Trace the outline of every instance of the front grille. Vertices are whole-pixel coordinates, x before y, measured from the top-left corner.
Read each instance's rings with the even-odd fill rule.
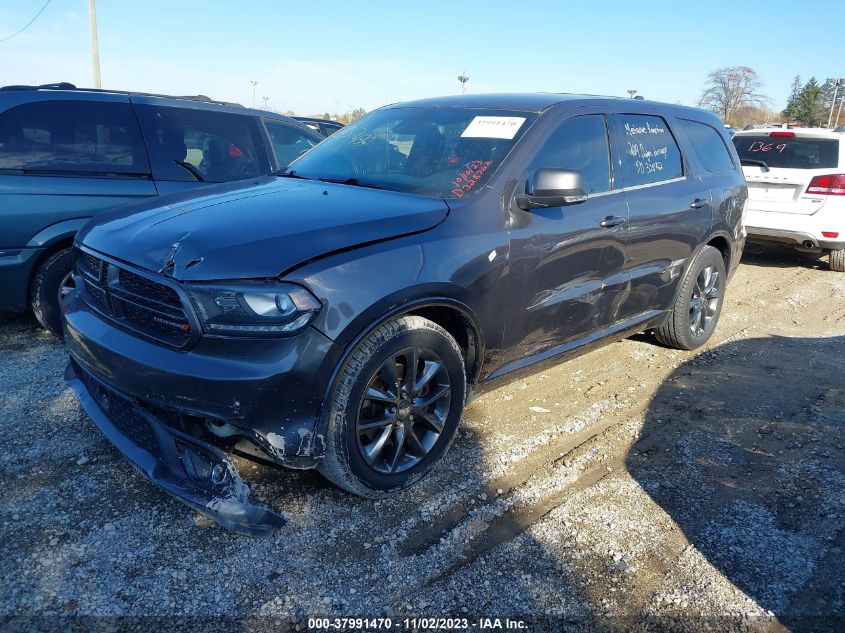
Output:
[[[99,310],[104,311],[108,311],[108,304],[106,292],[100,286],[88,283],[86,288],[90,296],[90,303]]]
[[[120,287],[139,296],[146,297],[167,306],[178,310],[182,310],[182,303],[177,293],[172,288],[157,283],[146,278],[124,269],[120,269],[118,277]]]
[[[155,433],[144,416],[138,413],[131,401],[113,391],[95,379],[78,365],[74,363],[75,370],[91,396],[105,413],[111,423],[126,437],[134,444],[147,451],[156,457],[160,456],[161,449]]]
[[[180,296],[172,287],[97,257],[85,251],[76,249],[76,270],[83,280],[81,295],[92,307],[126,327],[163,343],[177,347],[185,345],[191,337],[190,323]]]
[[[103,261],[86,252],[79,250],[77,252],[79,265],[94,277],[99,279],[101,272]]]

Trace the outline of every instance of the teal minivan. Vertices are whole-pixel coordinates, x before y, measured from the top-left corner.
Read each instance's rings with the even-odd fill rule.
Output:
[[[0,88],[0,311],[25,311],[30,305],[38,321],[56,336],[62,336],[58,297],[71,289],[71,248],[75,233],[92,217],[126,203],[145,198],[261,176],[283,169],[289,162],[319,142],[324,137],[289,117],[197,96],[179,97],[104,90],[78,89],[68,82],[41,86],[9,86]]]

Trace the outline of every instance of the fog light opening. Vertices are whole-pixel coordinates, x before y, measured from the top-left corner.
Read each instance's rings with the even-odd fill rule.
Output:
[[[228,472],[227,468],[223,465],[218,463],[213,467],[211,471],[211,475],[210,479],[213,484],[218,485],[223,484],[226,480],[228,476]]]
[[[236,435],[242,434],[241,430],[236,427],[221,420],[208,418],[205,422],[206,428],[213,434],[219,437],[230,437]]]

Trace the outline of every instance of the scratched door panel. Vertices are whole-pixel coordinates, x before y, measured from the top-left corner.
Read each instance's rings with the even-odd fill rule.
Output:
[[[614,231],[601,225],[608,217],[617,218],[623,231],[627,211],[624,195],[612,191],[612,175],[606,113],[597,109],[582,109],[576,114],[563,119],[536,153],[525,173],[525,181],[539,168],[573,169],[582,173],[587,200],[579,204],[527,211],[512,208],[511,241],[511,276],[516,293],[509,305],[505,332],[507,348],[513,346],[508,355],[513,359],[530,357],[589,333],[597,327],[597,313],[607,274],[602,253],[616,242]]]
[[[628,283],[627,292],[622,294],[614,317],[619,321],[628,320],[655,310],[663,310],[671,307],[680,278],[695,249],[710,229],[711,219],[711,202],[709,186],[693,174],[680,149],[674,133],[662,116],[636,112],[616,114],[614,142],[620,157],[619,174],[625,189],[629,214],[625,268]]]

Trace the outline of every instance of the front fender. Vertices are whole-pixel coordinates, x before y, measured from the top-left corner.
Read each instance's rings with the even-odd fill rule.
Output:
[[[311,325],[344,348],[377,316],[402,302],[417,279],[423,264],[422,246],[408,241],[401,245],[394,242],[369,247],[365,252],[357,249],[336,255],[308,266],[285,278],[305,285],[319,298],[325,307]]]
[[[446,308],[461,316],[472,332],[473,344],[468,365],[473,371],[472,382],[480,368],[484,352],[485,334],[473,309],[461,300],[467,289],[453,281],[435,281],[424,276],[426,253],[424,245],[407,240],[404,244],[395,242],[370,247],[365,254],[359,250],[337,255],[299,270],[297,277],[289,276],[285,280],[299,282],[309,288],[321,301],[325,308],[311,325],[333,341],[343,351],[325,388],[321,413],[316,433],[318,437],[325,433],[327,403],[331,402],[331,391],[336,375],[350,353],[365,336],[387,319],[424,308]]]

